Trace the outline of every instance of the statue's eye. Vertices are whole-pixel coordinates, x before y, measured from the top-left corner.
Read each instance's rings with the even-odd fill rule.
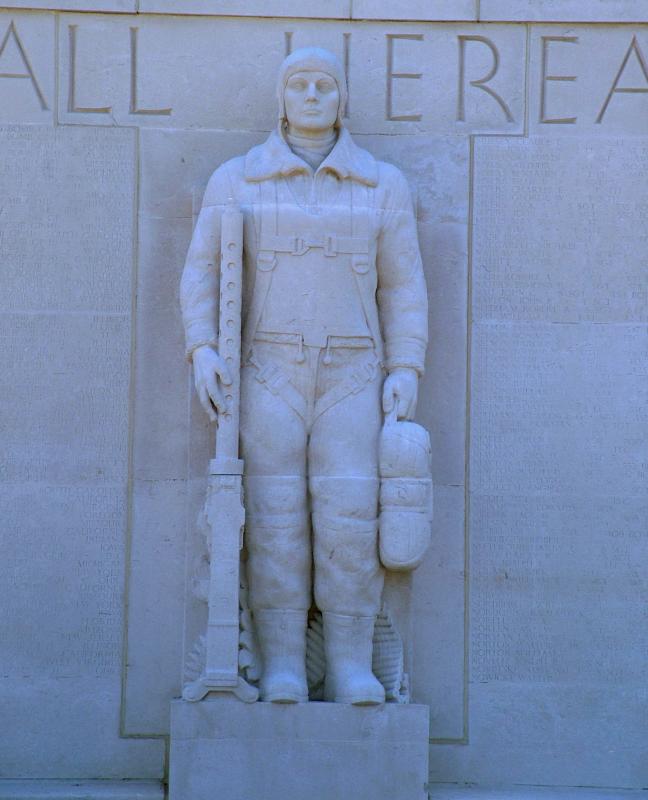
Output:
[[[298,78],[290,81],[289,84],[290,88],[297,91],[303,91],[306,87],[306,81]]]
[[[333,81],[326,79],[317,82],[317,87],[320,92],[324,93],[328,93],[334,90],[335,84]]]

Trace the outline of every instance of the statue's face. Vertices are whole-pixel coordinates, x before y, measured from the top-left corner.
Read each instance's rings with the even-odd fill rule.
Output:
[[[309,132],[320,132],[333,128],[337,118],[340,97],[337,84],[333,77],[324,72],[310,71],[300,71],[290,76],[286,85],[284,95],[284,103],[288,122],[294,129]]]

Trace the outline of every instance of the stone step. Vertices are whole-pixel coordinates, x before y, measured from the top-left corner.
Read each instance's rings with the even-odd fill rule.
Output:
[[[123,781],[106,780],[80,781],[45,780],[0,780],[0,800],[164,800],[164,788],[160,782],[138,781],[127,780]]]
[[[543,787],[539,786],[487,787],[468,785],[444,784],[429,784],[429,800],[641,800],[648,800],[648,791],[605,787],[606,788],[586,787]]]

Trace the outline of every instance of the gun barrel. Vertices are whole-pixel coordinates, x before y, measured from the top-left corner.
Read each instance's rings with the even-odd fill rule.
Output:
[[[222,215],[221,236],[219,352],[224,359],[230,371],[232,382],[230,386],[223,386],[226,404],[226,412],[219,414],[216,444],[216,456],[217,460],[238,459],[239,451],[240,364],[241,360],[241,308],[242,284],[243,214],[238,206],[232,201],[226,207]]]

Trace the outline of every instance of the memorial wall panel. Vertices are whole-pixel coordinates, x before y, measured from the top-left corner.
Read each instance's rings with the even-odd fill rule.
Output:
[[[645,271],[646,150],[643,140],[550,137],[525,140],[479,139],[475,144],[474,199],[470,549],[471,598],[470,617],[470,752],[457,758],[460,773],[468,762],[478,781],[494,781],[497,765],[508,753],[510,781],[633,786],[647,780],[641,742],[646,710],[646,604],[648,585],[642,567],[648,554],[648,491],[646,449],[648,438],[648,308]]]
[[[0,584],[3,613],[0,619],[0,703],[5,733],[0,742],[2,776],[65,778],[101,773],[103,777],[158,778],[163,767],[161,743],[120,740],[119,735],[128,489],[129,401],[135,169],[135,136],[132,131],[11,126],[0,130],[4,156],[2,172],[4,283],[0,312],[3,452],[1,504],[3,563],[12,565]]]
[[[3,7],[7,8],[28,9],[48,9],[58,11],[98,12],[133,13],[137,12],[138,0],[3,0]]]
[[[499,21],[560,22],[593,22],[597,23],[642,22],[648,21],[648,10],[643,0],[480,0],[479,20],[484,22]]]
[[[188,14],[199,15],[230,15],[240,17],[250,16],[267,18],[278,17],[341,19],[349,18],[351,14],[352,0],[281,0],[139,0],[139,11],[146,13]]]
[[[358,20],[369,19],[389,20],[446,21],[477,21],[478,0],[400,0],[396,3],[388,0],[353,0],[351,8],[351,17]]]

